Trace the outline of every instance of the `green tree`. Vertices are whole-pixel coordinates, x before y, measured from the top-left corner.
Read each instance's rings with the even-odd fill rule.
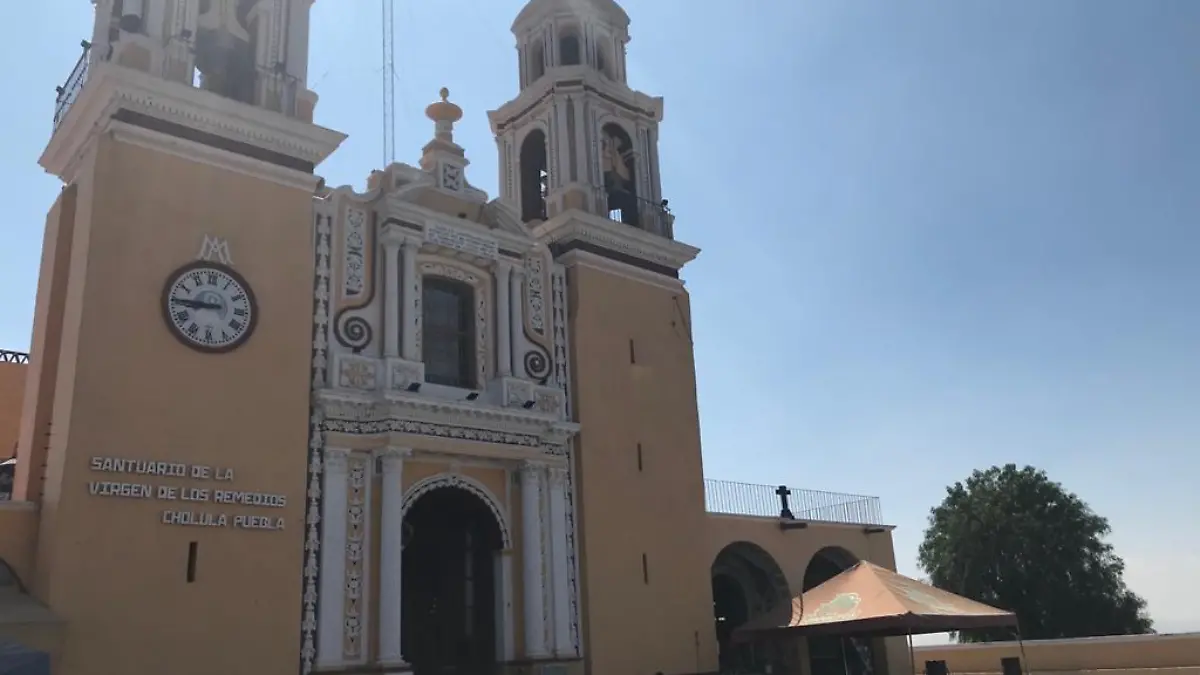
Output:
[[[1104,540],[1111,530],[1107,521],[1039,469],[1009,465],[974,471],[968,479],[948,487],[945,500],[933,509],[917,556],[932,585],[984,603],[1016,612],[1024,639],[1043,639],[1152,633],[1152,622],[1145,612],[1145,601],[1127,588],[1123,580],[1124,563]],[[959,642],[1013,639],[1010,631],[976,631],[957,634]]]

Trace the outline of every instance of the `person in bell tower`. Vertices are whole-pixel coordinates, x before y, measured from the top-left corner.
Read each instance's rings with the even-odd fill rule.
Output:
[[[254,99],[256,80],[255,50],[248,19],[252,11],[261,0],[200,0],[196,41],[196,68],[200,72],[202,88],[238,101],[252,103]]]

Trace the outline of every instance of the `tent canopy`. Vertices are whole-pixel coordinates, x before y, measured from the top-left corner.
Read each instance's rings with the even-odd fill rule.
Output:
[[[50,675],[50,658],[47,653],[27,648],[19,644],[0,640],[0,675]]]
[[[735,640],[744,641],[787,635],[804,636],[826,635],[879,636],[923,634],[996,627],[1015,627],[1018,621],[1013,613],[991,607],[925,584],[868,562],[863,561],[768,613],[753,619],[734,631]]]

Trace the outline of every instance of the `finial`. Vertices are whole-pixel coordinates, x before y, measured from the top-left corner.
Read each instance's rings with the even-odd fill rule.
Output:
[[[429,105],[425,111],[428,118],[435,123],[435,138],[448,142],[452,142],[453,124],[462,118],[463,112],[461,108],[448,100],[449,96],[449,88],[443,87],[439,90],[440,100]]]
[[[440,100],[430,105],[426,109],[426,115],[436,123],[445,123],[452,124],[462,118],[463,112],[458,106],[448,100],[449,96],[449,89],[444,87],[440,91]]]

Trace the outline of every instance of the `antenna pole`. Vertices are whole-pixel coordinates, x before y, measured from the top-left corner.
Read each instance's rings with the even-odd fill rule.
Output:
[[[395,84],[396,74],[395,67],[394,12],[393,0],[381,0],[382,16],[381,20],[382,34],[382,84],[383,113],[382,115],[384,168],[395,161]]]

